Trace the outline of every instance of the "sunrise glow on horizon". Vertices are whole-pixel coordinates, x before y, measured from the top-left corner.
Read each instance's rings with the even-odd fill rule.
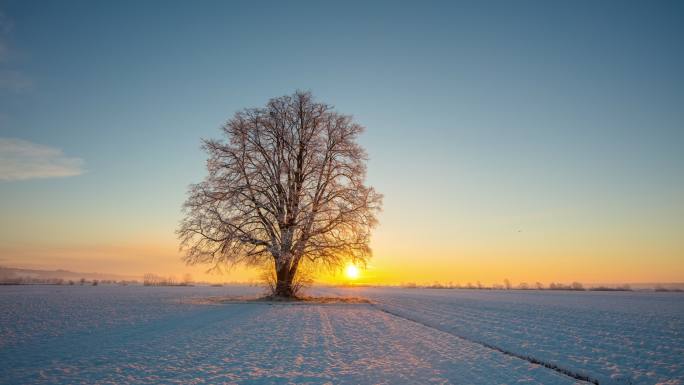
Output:
[[[174,2],[160,15],[156,4],[44,3],[39,13],[34,3],[10,2],[0,8],[0,124],[0,266],[104,273],[134,278],[150,273],[214,282],[258,280],[260,269],[239,266],[208,274],[208,266],[184,266],[176,233],[188,185],[203,180],[207,158],[200,148],[202,138],[219,138],[219,127],[241,109],[264,105],[269,99],[304,89],[367,128],[359,140],[369,155],[367,183],[384,195],[384,206],[371,237],[373,256],[366,267],[350,265],[336,271],[319,271],[318,282],[367,284],[440,283],[563,282],[603,283],[684,282],[684,128],[684,56],[676,36],[684,36],[684,25],[667,6],[648,8],[644,3],[615,8],[604,4],[516,4],[512,9],[493,11],[479,4],[445,4],[441,7],[379,3],[364,5],[363,13],[332,4],[273,4],[267,16],[252,3],[217,4],[223,11]],[[311,20],[306,29],[286,21],[319,13],[336,17]],[[311,53],[302,47],[319,47]]]

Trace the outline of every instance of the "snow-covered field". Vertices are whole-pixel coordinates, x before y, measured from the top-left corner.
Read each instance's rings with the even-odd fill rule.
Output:
[[[459,290],[312,288],[312,294],[336,294],[362,296],[372,299],[374,304],[273,304],[261,303],[205,305],[191,299],[218,296],[258,295],[260,289],[248,287],[222,287],[5,286],[0,288],[0,384],[48,383],[412,383],[496,384],[501,383],[573,384],[581,381],[560,372],[584,375],[603,384],[655,383],[684,384],[684,295],[671,293],[622,293],[494,292]],[[555,370],[530,361],[556,366]]]
[[[679,293],[624,292],[491,291],[471,290],[442,290],[430,289],[416,290],[374,289],[357,289],[358,294],[374,300],[378,307],[393,314],[410,319],[457,336],[517,355],[554,365],[604,384],[684,384],[684,295]]]

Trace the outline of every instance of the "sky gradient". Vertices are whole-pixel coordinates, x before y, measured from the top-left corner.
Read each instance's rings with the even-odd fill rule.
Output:
[[[654,282],[684,281],[684,6],[678,1],[640,2],[372,2],[329,3],[315,2],[80,2],[0,1],[0,265],[136,274],[194,274],[198,279],[245,280],[257,274],[240,268],[220,277],[203,276],[204,267],[186,268],[180,261],[175,233],[188,184],[202,180],[206,156],[200,151],[200,138],[219,137],[219,127],[239,109],[264,105],[268,99],[305,89],[368,128],[360,140],[370,154],[368,182],[386,197],[373,240],[374,258],[361,279],[368,282],[501,282],[505,277],[513,281]]]

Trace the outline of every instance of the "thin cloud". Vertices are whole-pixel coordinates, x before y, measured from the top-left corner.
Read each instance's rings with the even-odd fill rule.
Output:
[[[20,69],[14,68],[16,53],[9,42],[9,35],[13,28],[13,23],[0,9],[0,66],[0,90],[6,90],[11,92],[20,93],[30,91],[33,87],[33,80]]]
[[[11,70],[4,70],[0,69],[0,89],[6,89],[11,90],[17,92],[27,91],[31,89],[33,84],[31,79],[25,75],[21,71]]]
[[[2,40],[0,38],[0,62],[2,62],[6,61],[9,56],[9,50],[6,43]]]
[[[6,39],[7,35],[9,34],[13,27],[11,20],[0,10],[0,62],[4,62],[8,60],[10,51]]]
[[[4,12],[0,10],[0,33],[5,34],[9,33],[13,28],[14,26],[13,22],[8,18]]]
[[[0,180],[12,181],[13,180],[23,180],[39,178],[50,178],[74,176],[81,175],[84,171],[83,167],[84,162],[81,158],[70,157],[66,156],[61,149],[34,143],[25,140],[12,138],[0,138]]]

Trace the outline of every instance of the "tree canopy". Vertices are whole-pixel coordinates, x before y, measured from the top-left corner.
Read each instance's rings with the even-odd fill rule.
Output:
[[[271,99],[265,107],[245,109],[236,113],[222,128],[224,140],[203,140],[203,148],[208,154],[208,174],[202,182],[191,186],[184,207],[185,216],[178,230],[186,264],[206,263],[215,266],[241,264],[274,267],[277,278],[276,295],[292,296],[292,283],[300,266],[305,263],[334,268],[341,267],[348,261],[364,265],[371,255],[369,244],[372,229],[377,223],[376,215],[381,208],[382,196],[365,184],[367,153],[356,141],[365,128],[353,121],[351,116],[338,113],[329,105],[314,101],[310,92],[298,92],[292,95]]]

